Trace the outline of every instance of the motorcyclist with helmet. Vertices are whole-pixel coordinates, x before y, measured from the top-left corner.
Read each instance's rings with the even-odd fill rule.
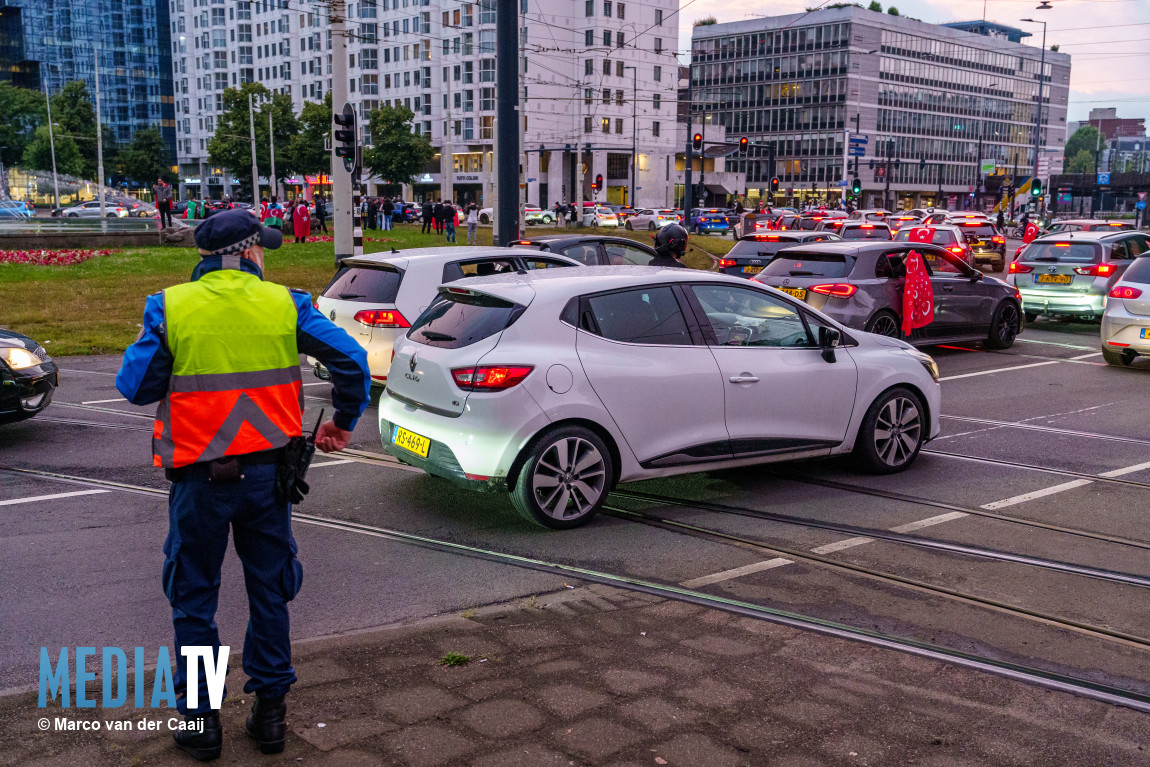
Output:
[[[686,249],[688,237],[687,231],[680,224],[668,224],[660,229],[655,238],[655,248],[657,256],[649,262],[649,266],[679,268],[689,268],[681,261]]]

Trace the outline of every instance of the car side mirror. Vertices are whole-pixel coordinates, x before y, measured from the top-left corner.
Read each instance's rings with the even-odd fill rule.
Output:
[[[818,335],[819,345],[822,357],[827,363],[836,363],[835,348],[839,346],[841,342],[841,332],[837,329],[820,326]]]
[[[970,281],[973,283],[978,282],[983,280],[985,276],[983,272],[977,270],[972,276],[971,274]]]

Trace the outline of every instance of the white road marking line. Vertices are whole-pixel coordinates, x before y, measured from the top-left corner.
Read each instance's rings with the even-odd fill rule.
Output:
[[[311,464],[311,468],[315,468],[322,467],[342,465],[356,463],[356,461],[349,459],[340,459],[325,462],[323,463],[315,463]]]
[[[86,490],[22,498],[5,500],[0,500],[0,506],[23,504],[57,499],[106,493],[111,491],[99,489],[94,490]]]
[[[1112,402],[1085,408],[1046,415],[1044,415],[1021,419],[1015,423],[1022,424],[1044,419],[1051,419],[1072,414],[1077,414],[1111,406],[1118,403]],[[938,440],[958,437],[998,430],[1007,427],[1005,424],[998,426],[994,426],[984,429],[978,429],[960,433],[943,435],[935,439]],[[947,417],[958,419],[960,418],[956,416],[948,416],[944,414],[939,417]]]
[[[955,380],[992,374],[997,373],[1063,363],[1081,362],[1088,358],[1101,355],[1101,351],[1086,354],[1064,359],[1049,360],[1049,361],[987,370],[949,376],[944,376],[939,379],[940,382],[944,381]]]
[[[745,566],[712,574],[683,582],[679,585],[688,588],[695,588],[735,578],[793,563],[791,559],[779,558],[774,558]]]
[[[864,537],[855,537],[811,549],[811,552],[818,554],[824,554],[831,553],[872,542],[875,539]]]
[[[1012,506],[1040,498],[1063,492],[1087,485],[1092,484],[1092,480],[1078,479],[1025,494],[982,505],[981,509],[993,510]]]
[[[332,384],[328,381],[321,381],[317,382],[313,382],[300,384],[305,387],[310,386],[317,386],[326,385],[330,386]]]
[[[1022,342],[1040,344],[1085,351],[1094,348],[1090,347],[1054,342],[1044,341],[1032,339],[1016,338],[1016,342]]]
[[[1150,462],[1146,462],[1123,468],[1109,471],[1098,474],[1099,477],[1108,478],[1113,478],[1140,471],[1150,469]]]
[[[112,373],[79,369],[61,368],[60,372],[67,373],[83,373],[87,374],[111,376],[115,377],[118,373]]]
[[[128,402],[121,397],[117,398],[91,401],[85,401],[81,403],[85,405],[100,404],[118,402]]]
[[[889,531],[899,533],[909,533],[927,527],[962,518],[969,516],[966,512],[951,512],[891,528]]]

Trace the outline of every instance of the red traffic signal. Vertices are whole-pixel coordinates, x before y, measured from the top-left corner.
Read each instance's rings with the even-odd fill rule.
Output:
[[[701,151],[703,144],[703,137],[701,133],[695,133],[692,138],[692,146],[695,151]]]
[[[776,177],[772,177],[770,181],[770,190],[772,194],[778,193],[780,185],[780,180]]]
[[[741,137],[739,141],[739,152],[744,155],[748,153],[749,147],[749,139],[746,137]]]
[[[597,174],[595,178],[592,183],[592,190],[600,190],[603,186],[603,178],[602,174]]]

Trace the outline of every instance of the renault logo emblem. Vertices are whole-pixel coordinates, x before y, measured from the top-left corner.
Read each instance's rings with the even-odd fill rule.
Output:
[[[412,373],[415,371],[417,364],[417,359],[414,353],[409,360],[409,369]]]

